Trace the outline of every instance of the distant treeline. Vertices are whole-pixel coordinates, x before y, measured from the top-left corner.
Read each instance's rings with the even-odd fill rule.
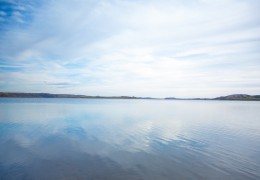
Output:
[[[239,94],[232,94],[234,95],[223,96],[215,98],[217,100],[246,100],[259,101],[260,99],[260,95],[255,95]]]
[[[64,94],[59,94],[41,93],[22,93],[4,92],[0,92],[0,97],[5,97],[22,98],[91,98],[114,99],[153,99],[148,97],[142,98],[144,97],[126,96],[90,96],[82,95]]]
[[[60,94],[40,93],[25,93],[5,92],[0,92],[0,97],[4,97],[23,98],[86,98],[105,99],[159,99],[161,98],[157,98],[145,97],[125,96],[90,96],[82,95],[64,94]],[[162,100],[236,100],[255,101],[260,101],[260,95],[256,95],[238,94],[232,94],[234,95],[223,96],[215,98],[176,98],[172,97],[162,98],[161,99]]]

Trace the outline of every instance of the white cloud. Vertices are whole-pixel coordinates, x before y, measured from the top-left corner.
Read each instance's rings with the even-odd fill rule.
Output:
[[[259,58],[260,22],[257,8],[260,4],[258,1],[188,1],[116,1],[85,1],[81,0],[73,1],[51,1],[34,9],[32,21],[25,27],[11,27],[1,35],[0,55],[3,62],[12,65],[19,63],[23,64],[22,70],[18,72],[3,71],[2,77],[8,79],[1,82],[1,90],[16,91],[19,86],[19,91],[37,91],[74,93],[96,95],[100,94],[105,95],[166,96],[176,96],[187,97],[204,96],[209,97],[232,93],[244,93],[259,94],[260,75],[258,70],[260,65]],[[57,84],[66,82],[75,85],[63,87],[48,86],[45,82]],[[12,86],[5,85],[10,83],[17,84]],[[21,78],[23,83],[18,83]]]

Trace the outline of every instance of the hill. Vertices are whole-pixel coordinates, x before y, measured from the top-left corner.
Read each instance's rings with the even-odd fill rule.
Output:
[[[232,94],[234,95],[223,96],[215,98],[213,99],[216,100],[249,100],[256,101],[260,101],[260,95],[255,95],[239,94]]]

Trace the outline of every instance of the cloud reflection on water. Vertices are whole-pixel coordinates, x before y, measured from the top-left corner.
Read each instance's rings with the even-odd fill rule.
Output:
[[[4,179],[9,177],[28,177],[33,179],[38,176],[46,179],[60,177],[78,177],[83,180],[86,176],[92,179],[123,179],[151,179],[192,178],[196,179],[216,177],[226,179],[230,174],[237,178],[259,177],[255,169],[260,168],[259,158],[251,158],[260,156],[258,141],[260,134],[256,131],[260,126],[253,117],[258,113],[259,104],[249,102],[246,111],[233,111],[238,108],[244,108],[243,102],[225,102],[221,102],[192,101],[172,102],[163,101],[115,100],[86,100],[75,103],[74,100],[65,100],[61,103],[56,103],[51,100],[42,103],[38,102],[9,103],[0,103],[0,107],[4,111],[0,115],[0,152],[4,155],[0,159],[0,173]],[[244,122],[240,112],[252,121],[254,126]],[[255,134],[250,134],[247,129],[254,129]]]

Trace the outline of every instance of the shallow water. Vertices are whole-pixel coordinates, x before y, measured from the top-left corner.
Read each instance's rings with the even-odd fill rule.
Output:
[[[122,179],[126,180],[145,179],[149,180],[158,179],[260,179],[260,102],[228,101],[173,101],[151,100],[121,100],[89,99],[52,99],[0,98],[0,179],[85,179]]]

